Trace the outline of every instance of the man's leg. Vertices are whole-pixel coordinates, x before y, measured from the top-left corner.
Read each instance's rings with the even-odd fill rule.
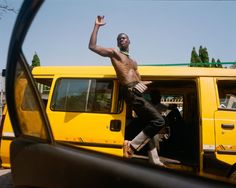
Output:
[[[134,151],[140,151],[150,140],[150,138],[146,136],[143,132],[142,130],[132,141],[127,141],[127,139],[124,143],[124,156],[128,158],[132,158]]]
[[[125,141],[124,144],[124,156],[127,157],[131,158],[134,152],[134,151],[138,151],[142,149],[150,140],[153,137],[162,129],[165,123],[165,121],[156,108],[147,101],[141,96],[134,94],[132,94],[131,100],[130,100],[126,102],[132,105],[133,109],[138,117],[143,123],[143,125],[144,129],[131,141]]]
[[[159,141],[159,134],[155,135],[149,142],[149,149],[148,151],[149,161],[154,164],[161,166],[165,166],[164,165],[160,160],[160,158],[158,154],[159,143],[158,139]]]
[[[127,139],[124,143],[124,156],[128,158],[132,158],[134,151],[138,151],[144,147],[144,145],[148,143],[149,141],[149,147],[148,153],[149,161],[154,164],[161,166],[165,166],[160,160],[158,153],[157,146],[158,148],[156,139],[158,139],[158,135],[156,135],[151,139],[146,136],[142,131],[131,141],[127,141]]]

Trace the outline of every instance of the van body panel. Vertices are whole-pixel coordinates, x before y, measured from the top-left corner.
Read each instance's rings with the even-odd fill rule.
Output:
[[[224,159],[224,161],[232,165],[236,163],[236,136],[235,138],[236,132],[236,111],[220,111],[220,110],[215,112],[215,119],[216,139],[216,146],[217,158],[221,160]]]
[[[200,104],[200,109],[202,124],[202,136],[203,150],[207,151],[210,150],[214,150],[215,144],[215,136],[214,117],[214,111],[215,111],[217,107],[215,103],[216,103],[215,91],[214,82],[213,78],[209,77],[201,77],[200,79],[199,77],[200,83],[200,101],[199,106]]]
[[[12,141],[15,137],[11,124],[10,118],[7,110],[7,106],[5,106],[4,109],[5,113],[3,114],[5,115],[3,127],[1,135],[1,142],[0,153],[2,165],[2,167],[6,168],[10,168],[10,145]]]
[[[106,150],[106,148],[110,151],[112,147],[116,148],[115,152],[118,148],[122,151],[122,147],[124,139],[124,128],[125,118],[124,113],[117,115],[104,114],[92,113],[87,113],[57,112],[47,111],[47,112],[52,129],[55,140],[75,142],[79,145],[83,145],[92,148],[96,149],[98,151],[102,151]],[[122,123],[121,127],[122,127],[120,131],[111,131],[110,126],[112,120],[120,120]],[[96,147],[90,147],[92,146],[98,146]],[[120,154],[123,152],[118,152]]]

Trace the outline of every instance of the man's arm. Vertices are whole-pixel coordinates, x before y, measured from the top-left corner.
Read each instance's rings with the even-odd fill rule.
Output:
[[[98,31],[100,27],[101,26],[105,25],[104,18],[104,16],[97,16],[93,31],[92,32],[90,39],[89,45],[89,49],[98,54],[105,57],[112,57],[110,56],[114,55],[114,49],[110,48],[105,48],[97,45],[97,37]]]

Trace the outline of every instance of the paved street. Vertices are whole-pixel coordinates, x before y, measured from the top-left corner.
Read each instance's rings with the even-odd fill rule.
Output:
[[[11,176],[11,172],[10,169],[1,169],[0,167],[0,187],[3,188],[13,188],[12,180]]]

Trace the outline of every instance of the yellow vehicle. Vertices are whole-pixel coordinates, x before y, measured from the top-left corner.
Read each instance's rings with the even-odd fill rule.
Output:
[[[168,105],[175,105],[177,110],[169,110],[165,117],[169,131],[167,138],[160,141],[160,148],[159,152],[162,160],[167,164],[167,167],[190,172],[197,174],[212,174],[227,177],[235,178],[236,174],[236,84],[236,70],[232,69],[208,68],[178,67],[140,66],[139,71],[143,80],[152,81],[147,92],[145,93],[145,97],[150,101],[150,92],[160,91],[161,95],[161,103]],[[96,66],[54,67],[35,67],[32,72],[45,106],[55,140],[65,142],[69,142],[78,146],[122,157],[123,153],[122,145],[125,139],[130,139],[137,134],[141,126],[139,120],[134,116],[130,115],[129,110],[122,98],[122,88],[119,84],[114,70],[112,66]],[[9,167],[9,143],[14,137],[9,118],[5,109],[5,117],[2,123],[1,150],[2,167]],[[145,149],[136,155],[139,158],[145,159]]]

